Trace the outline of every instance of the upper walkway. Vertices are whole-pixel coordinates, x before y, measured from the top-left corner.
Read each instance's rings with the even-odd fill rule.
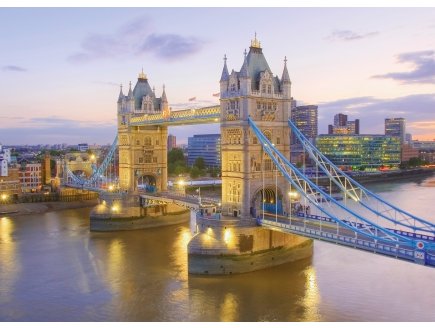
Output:
[[[145,114],[137,117],[133,117],[129,123],[133,126],[160,125],[168,126],[172,126],[190,124],[188,125],[196,124],[215,123],[219,123],[221,115],[220,105],[210,106],[210,107],[186,109],[184,110],[164,112],[155,114]]]

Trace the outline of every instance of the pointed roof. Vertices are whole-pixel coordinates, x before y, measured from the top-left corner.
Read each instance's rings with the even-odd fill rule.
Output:
[[[118,103],[120,103],[124,97],[124,95],[122,89],[122,83],[120,86],[120,91],[118,99]]]
[[[142,99],[143,97],[148,95],[152,98],[154,99],[155,97],[149,84],[146,76],[143,72],[143,69],[142,71],[139,75],[138,80],[133,90],[132,95],[134,97],[135,101],[135,108],[137,109],[141,108],[142,104]]]
[[[129,98],[133,98],[133,92],[131,86],[132,85],[130,80],[129,85],[128,99]]]
[[[285,56],[284,63],[284,67],[281,80],[282,83],[291,83],[286,63],[287,63],[287,59]]]
[[[165,86],[163,83],[163,92],[161,97],[161,101],[164,102],[168,102],[167,99],[167,97],[165,91]]]
[[[221,76],[220,82],[227,81],[229,80],[229,75],[227,65],[227,58],[225,54],[224,56],[224,65]]]
[[[248,66],[247,61],[247,53],[245,48],[244,55],[244,62],[240,70],[239,76],[245,78],[249,78]]]

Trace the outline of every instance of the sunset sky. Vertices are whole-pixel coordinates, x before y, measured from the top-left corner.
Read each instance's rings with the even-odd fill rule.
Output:
[[[228,68],[239,71],[243,61],[243,53],[256,33],[273,74],[281,76],[285,55],[292,84],[292,94],[299,104],[315,104],[319,106],[319,133],[326,133],[335,113],[347,113],[350,119],[360,118],[361,133],[384,133],[384,119],[388,117],[405,117],[408,131],[418,140],[435,140],[435,8],[183,8],[58,8],[0,8],[0,144],[78,143],[82,142],[106,144],[112,141],[116,133],[116,103],[121,83],[127,90],[129,81],[135,84],[142,66],[159,97],[164,83],[170,105],[173,109],[218,104],[218,98],[211,95],[218,92],[224,53],[228,58]],[[219,125],[172,128],[179,144],[195,133],[217,133]],[[197,102],[188,102],[191,97],[196,97]]]

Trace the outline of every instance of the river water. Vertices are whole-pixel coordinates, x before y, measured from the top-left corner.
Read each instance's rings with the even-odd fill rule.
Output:
[[[104,233],[89,232],[89,209],[75,209],[37,215],[12,218],[4,217],[0,219],[0,320],[5,321],[435,321],[435,269],[425,267],[318,241],[314,242],[314,254],[312,258],[256,272],[238,275],[209,277],[188,275],[186,246],[190,237],[189,224],[135,231]],[[428,178],[424,180],[370,185],[371,189],[403,208],[435,222],[435,184],[427,183],[435,178]]]

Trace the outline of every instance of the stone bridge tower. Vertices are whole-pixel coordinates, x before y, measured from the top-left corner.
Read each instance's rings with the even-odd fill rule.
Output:
[[[167,187],[167,127],[161,126],[132,126],[131,124],[136,118],[146,115],[165,113],[169,113],[169,108],[164,85],[161,97],[157,98],[155,94],[155,89],[150,87],[147,77],[142,71],[139,75],[137,82],[133,90],[131,88],[131,82],[127,96],[124,95],[121,87],[117,105],[119,157],[119,182],[121,190],[127,190],[132,193],[139,190],[148,191],[164,191]]]
[[[259,41],[255,38],[252,42],[248,53],[244,52],[244,62],[239,72],[234,71],[228,72],[226,55],[220,82],[221,102],[221,140],[222,162],[222,213],[244,220],[256,215],[265,202],[269,210],[277,205],[279,212],[288,212],[288,192],[289,187],[283,176],[277,171],[272,161],[263,151],[253,131],[249,128],[248,117],[252,118],[263,132],[281,153],[290,159],[289,131],[288,122],[291,105],[291,83],[285,61],[281,78],[274,76],[267,62]]]

